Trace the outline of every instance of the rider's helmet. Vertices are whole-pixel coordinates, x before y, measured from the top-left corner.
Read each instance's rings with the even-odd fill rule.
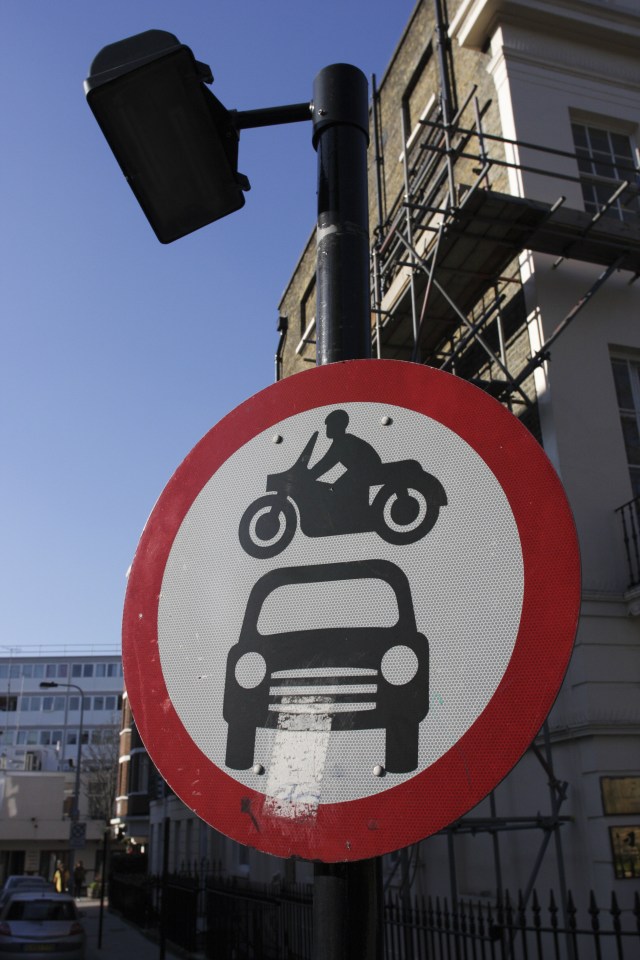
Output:
[[[334,436],[339,433],[345,432],[349,422],[349,414],[344,410],[338,409],[330,412],[325,419],[325,423],[327,428],[327,434],[329,437]]]

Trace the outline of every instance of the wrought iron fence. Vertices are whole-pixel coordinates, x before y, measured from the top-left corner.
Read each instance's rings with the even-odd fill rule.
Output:
[[[640,954],[640,895],[622,909],[614,893],[606,907],[597,904],[594,895],[579,912],[569,893],[564,909],[551,893],[544,905],[534,891],[529,904],[506,894],[497,902],[462,900],[452,909],[446,899],[402,896],[391,890],[384,899],[384,960],[635,960]],[[161,878],[111,877],[110,905],[129,919],[160,935],[161,924],[167,939],[182,948],[188,956],[197,953],[211,960],[312,960],[312,886],[291,884],[261,885],[242,879],[195,874],[170,875],[162,884]]]
[[[207,932],[205,953],[207,958],[238,957],[265,960],[310,960],[312,953],[312,892],[309,886],[285,884],[277,888],[233,880],[210,880],[207,885]]]
[[[451,910],[446,901],[431,898],[414,900],[408,905],[397,897],[390,897],[385,904],[385,960],[490,960],[620,960],[637,957],[640,952],[640,901],[636,895],[633,909],[624,916],[613,893],[608,909],[599,908],[592,893],[589,905],[581,919],[569,893],[563,919],[562,912],[552,893],[547,906],[543,907],[534,891],[530,907],[525,907],[521,894],[514,903],[507,893],[502,902],[494,904],[461,900],[456,911]]]

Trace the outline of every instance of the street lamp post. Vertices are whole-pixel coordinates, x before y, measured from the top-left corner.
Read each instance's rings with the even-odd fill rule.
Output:
[[[75,823],[79,818],[80,778],[82,747],[83,727],[84,705],[84,690],[79,686],[72,683],[61,683],[53,681],[43,681],[38,685],[44,689],[61,687],[74,688],[80,693],[80,717],[75,778],[74,799],[72,813],[72,819]]]

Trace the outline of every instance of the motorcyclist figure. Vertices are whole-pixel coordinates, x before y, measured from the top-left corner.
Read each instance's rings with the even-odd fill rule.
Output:
[[[414,460],[383,461],[375,448],[364,439],[348,432],[349,414],[343,409],[334,409],[325,416],[326,436],[331,442],[327,451],[313,464],[312,457],[318,437],[317,429],[312,433],[296,461],[283,471],[267,475],[266,493],[248,505],[239,521],[238,536],[242,549],[253,558],[268,559],[283,551],[292,540],[298,525],[306,537],[318,537],[375,532],[388,543],[401,544],[413,543],[425,536],[435,525],[442,507],[447,504],[447,495],[440,481]],[[333,481],[329,475],[337,476],[339,466],[343,472]]]
[[[347,431],[349,416],[345,410],[338,409],[330,412],[325,419],[327,437],[332,441],[330,447],[318,461],[309,470],[310,479],[317,480],[340,463],[344,468],[342,475],[331,485],[338,497],[339,504],[338,509],[369,508],[369,487],[379,482],[382,460],[377,452],[367,441]]]

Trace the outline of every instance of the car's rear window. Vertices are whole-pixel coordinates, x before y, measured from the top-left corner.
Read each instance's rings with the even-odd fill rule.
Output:
[[[6,920],[43,921],[72,921],[76,919],[76,909],[74,903],[70,901],[59,902],[54,900],[39,899],[37,900],[28,900],[14,901],[7,910]]]
[[[273,590],[265,599],[258,619],[257,630],[262,635],[285,632],[339,628],[393,627],[399,620],[398,602],[395,592],[388,582],[375,578],[354,579],[296,584],[286,584]]]

